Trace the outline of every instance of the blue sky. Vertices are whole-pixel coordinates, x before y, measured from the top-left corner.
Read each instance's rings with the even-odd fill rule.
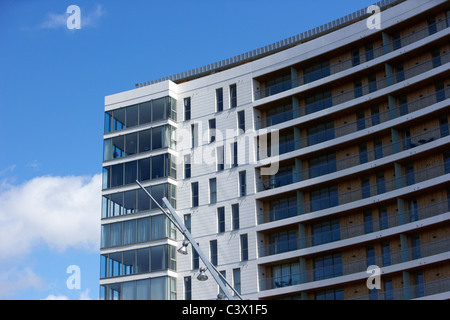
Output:
[[[98,299],[100,201],[104,96],[132,89],[135,84],[186,71],[253,50],[308,30],[373,4],[376,0],[316,1],[282,0],[165,1],[1,0],[0,7],[0,147],[2,154],[0,162],[0,299]],[[69,15],[65,11],[72,4],[81,8],[81,30],[69,30],[65,24]],[[70,275],[66,271],[70,265],[80,266],[81,289],[69,289],[65,283]]]

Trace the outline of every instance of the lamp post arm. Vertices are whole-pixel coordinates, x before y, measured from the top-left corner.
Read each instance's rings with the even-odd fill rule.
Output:
[[[191,243],[193,250],[194,248],[205,265],[216,282],[222,290],[229,300],[234,300],[233,296],[222,279],[223,277],[205,255],[197,244],[195,240],[187,229],[185,229],[184,237]],[[164,203],[176,221],[180,226],[184,226],[184,224],[168,200],[164,196],[163,201]]]
[[[195,249],[199,256],[202,260],[216,282],[225,294],[229,300],[233,300],[233,297],[231,293],[228,289],[222,278],[225,278],[217,270],[200,249],[195,240],[185,226],[183,222],[169,202],[165,197],[162,199],[164,203],[169,210],[170,214],[165,210],[162,207],[153,197],[142,185],[137,179],[136,182],[152,200],[166,216],[184,236],[191,244],[193,249]],[[242,298],[230,284],[224,279],[227,284],[235,291],[241,300]]]

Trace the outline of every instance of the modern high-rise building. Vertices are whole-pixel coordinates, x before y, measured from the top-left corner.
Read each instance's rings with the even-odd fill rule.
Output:
[[[188,255],[176,254],[184,238],[134,181],[139,180],[156,199],[168,198],[205,255],[245,299],[450,299],[450,2],[443,0],[383,0],[377,4],[293,37],[241,55],[200,68],[138,85],[134,89],[105,97],[105,111],[100,299],[215,299],[221,291],[213,279],[203,282],[197,280],[202,261],[190,245]]]

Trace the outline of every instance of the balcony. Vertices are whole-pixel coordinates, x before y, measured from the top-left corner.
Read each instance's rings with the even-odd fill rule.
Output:
[[[261,90],[254,91],[254,99],[257,100],[277,94],[318,80],[352,68],[356,66],[374,59],[423,39],[439,31],[449,28],[450,19],[443,19],[435,24],[426,27],[381,46],[365,52],[365,53],[358,56],[354,56],[338,63],[331,65],[325,68],[322,67],[315,71],[305,74],[304,76],[289,80],[269,86]],[[431,32],[430,29],[435,29],[436,32]]]
[[[446,213],[450,211],[450,201],[443,201],[437,203],[408,210],[380,219],[376,219],[363,223],[341,228],[331,230],[296,239],[276,241],[277,242],[264,245],[260,245],[258,249],[259,257],[264,257],[316,246],[370,234],[383,230],[396,227],[407,224],[412,222],[419,221]]]
[[[294,273],[288,273],[280,276],[264,278],[260,282],[260,291],[268,290],[286,287],[330,279],[337,278],[360,273],[366,273],[367,268],[371,265],[376,265],[382,268],[394,266],[407,262],[429,257],[449,252],[450,239],[445,239],[406,249],[387,253],[369,258],[354,261],[350,262],[330,265],[326,267]],[[295,270],[301,267],[290,266],[290,270]],[[302,288],[295,288],[300,291]],[[340,282],[338,278],[336,282]]]
[[[257,192],[260,192],[281,187],[298,182],[303,181],[343,170],[387,157],[403,151],[410,150],[417,147],[425,145],[429,143],[445,137],[450,129],[449,124],[436,128],[423,133],[408,137],[404,139],[400,139],[394,143],[376,147],[372,150],[365,150],[357,154],[337,160],[334,159],[316,166],[296,172],[293,165],[285,167],[281,167],[278,173],[273,176],[264,176],[261,181],[257,183]],[[287,144],[291,146],[295,143],[288,140]],[[280,150],[282,150],[287,146],[280,144]]]
[[[332,193],[327,197],[322,197],[317,200],[305,202],[301,205],[297,205],[296,207],[290,207],[286,209],[279,210],[265,211],[257,216],[258,224],[260,224],[274,221],[290,217],[286,215],[286,210],[290,212],[296,211],[297,215],[310,213],[364,199],[369,199],[372,197],[393,191],[408,186],[413,182],[416,184],[435,178],[442,176],[448,173],[448,164],[444,163],[437,165],[413,172],[394,179],[386,180],[382,183],[371,185],[369,187],[356,189],[345,193],[338,194],[337,191]],[[370,198],[366,196],[370,194]]]

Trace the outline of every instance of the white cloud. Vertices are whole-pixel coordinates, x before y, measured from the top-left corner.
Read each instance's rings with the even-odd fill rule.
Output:
[[[24,290],[37,289],[42,289],[45,285],[45,281],[41,277],[37,275],[29,268],[19,269],[15,267],[9,270],[0,272],[0,298],[4,298],[9,297],[13,295],[17,292]]]
[[[80,248],[92,251],[98,250],[100,235],[101,196],[101,174],[90,177],[79,177],[75,176],[59,177],[48,176],[38,177],[18,186],[8,186],[0,191],[0,259],[22,257],[31,251],[35,245],[45,243],[50,249],[62,251],[69,247]]]
[[[49,295],[44,299],[42,300],[68,300],[68,297],[63,295],[51,295],[53,294]]]
[[[47,18],[44,22],[39,25],[39,28],[48,29],[67,28],[67,19],[72,15],[65,12],[61,14],[49,13],[47,14]],[[104,9],[102,5],[97,5],[94,10],[86,13],[84,8],[80,8],[81,14],[81,28],[88,27],[96,26],[99,20],[105,13]]]

